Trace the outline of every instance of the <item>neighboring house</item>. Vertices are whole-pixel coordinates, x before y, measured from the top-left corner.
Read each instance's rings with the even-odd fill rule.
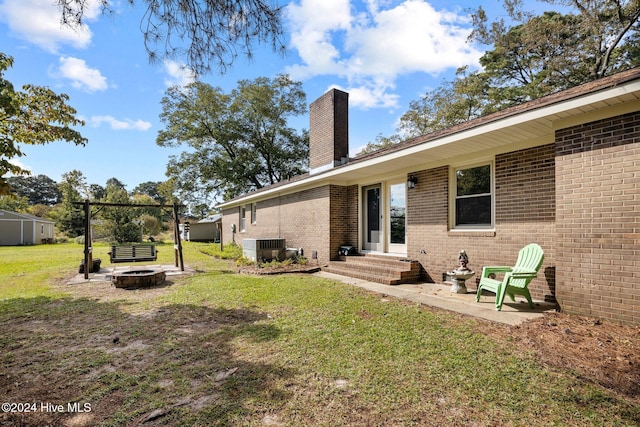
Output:
[[[55,222],[31,215],[27,214],[8,211],[0,209],[0,245],[3,246],[29,245],[53,242]]]
[[[219,214],[210,216],[196,222],[189,222],[188,230],[184,230],[186,224],[180,224],[181,237],[185,240],[191,241],[210,242],[220,242],[220,230],[222,215]]]
[[[341,245],[354,246],[359,252],[393,255],[419,263],[423,280],[441,281],[445,272],[456,267],[458,251],[465,249],[477,279],[484,265],[513,265],[520,249],[532,241],[541,245],[546,257],[538,277],[529,285],[534,299],[556,301],[564,312],[640,325],[640,69],[636,68],[408,141],[355,159],[348,156],[348,94],[334,89],[310,105],[310,173],[222,203],[224,243],[250,238],[285,238],[287,246],[303,248],[306,257],[317,258],[319,265],[334,264]]]

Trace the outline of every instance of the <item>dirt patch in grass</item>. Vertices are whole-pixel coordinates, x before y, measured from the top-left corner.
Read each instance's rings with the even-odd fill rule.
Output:
[[[179,286],[170,280],[166,280],[162,285],[133,289],[117,288],[108,281],[99,281],[69,285],[61,282],[55,286],[60,290],[66,293],[70,293],[76,298],[86,298],[102,302],[129,301],[139,302],[152,301],[165,294],[174,286]]]
[[[9,356],[3,360],[4,369],[0,373],[0,387],[7,401],[37,404],[34,413],[0,412],[0,426],[9,425],[93,426],[108,420],[113,425],[177,425],[201,411],[220,425],[237,425],[243,403],[250,406],[260,401],[263,425],[285,424],[273,410],[292,397],[281,390],[294,393],[297,387],[321,387],[323,384],[297,384],[295,376],[300,374],[269,363],[269,355],[246,357],[234,353],[231,339],[263,341],[280,333],[264,321],[268,314],[248,309],[219,310],[203,305],[179,305],[159,306],[152,302],[179,284],[168,283],[163,286],[138,290],[117,289],[109,283],[58,284],[64,292],[72,293],[72,298],[42,301],[37,312],[22,314],[3,323],[4,333],[0,342]],[[601,385],[616,392],[625,399],[640,403],[640,328],[626,326],[563,314],[552,314],[513,328],[480,320],[474,324],[478,331],[511,344],[523,353],[530,354],[552,369],[573,371],[581,378]],[[357,425],[375,425],[380,419],[363,411],[353,415]],[[429,425],[447,425],[447,419],[429,418]],[[349,388],[344,380],[336,379],[333,387],[338,390]],[[82,409],[90,404],[89,412],[69,411],[68,403]],[[468,326],[468,317],[452,314],[452,318]],[[131,390],[147,394],[143,406]],[[65,405],[60,413],[56,405],[44,411],[40,404]],[[371,313],[362,309],[357,315],[363,319],[371,318]],[[318,413],[326,412],[326,402],[318,403]]]
[[[161,305],[155,300],[177,285],[168,281],[163,286],[134,290],[117,289],[107,282],[92,282],[73,285],[59,283],[54,287],[71,294],[72,298],[52,299],[43,298],[29,305],[31,309],[4,322],[0,342],[4,353],[0,357],[3,368],[0,372],[0,392],[3,396],[2,402],[15,402],[15,407],[4,408],[0,413],[0,426],[95,426],[108,421],[109,425],[177,425],[210,405],[217,406],[219,425],[228,425],[254,383],[269,384],[276,378],[290,376],[280,368],[258,361],[240,359],[235,356],[231,342],[235,339],[259,340],[270,334],[275,335],[270,326],[261,323],[268,315],[249,309],[217,309],[203,305],[180,304]],[[230,387],[236,376],[242,376],[241,387]]]
[[[524,353],[532,353],[544,364],[554,369],[568,370],[576,373],[581,377],[601,385],[637,402],[640,402],[640,327],[626,326],[606,321],[560,313],[546,314],[543,318],[532,320],[518,326],[507,327],[485,322],[479,322],[477,327],[485,333],[498,339],[506,339],[515,345]]]

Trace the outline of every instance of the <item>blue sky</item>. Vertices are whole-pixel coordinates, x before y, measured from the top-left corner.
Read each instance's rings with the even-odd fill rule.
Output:
[[[61,27],[59,13],[51,0],[0,0],[0,51],[14,57],[14,66],[5,75],[17,88],[26,83],[46,86],[70,96],[69,102],[87,124],[79,129],[89,141],[85,148],[59,141],[45,146],[23,146],[24,155],[18,163],[35,174],[44,174],[59,182],[63,173],[76,169],[82,171],[89,184],[104,185],[109,178],[118,178],[130,191],[141,182],[166,180],[165,169],[169,156],[182,150],[158,147],[154,141],[163,124],[159,120],[161,99],[169,85],[189,83],[190,77],[179,62],[149,63],[139,25],[144,11],[140,4],[132,9],[125,0],[113,1],[117,14],[104,17],[96,7],[85,16],[85,27],[80,32]],[[236,87],[238,80],[287,73],[294,79],[302,82],[309,103],[333,87],[350,92],[350,155],[380,135],[395,134],[397,120],[408,108],[409,102],[453,76],[456,68],[465,65],[476,66],[486,46],[474,46],[465,42],[471,28],[466,8],[478,8],[480,1],[366,0],[295,0],[287,4],[284,17],[288,54],[282,58],[266,47],[258,49],[252,62],[240,57],[223,76],[215,72],[200,79],[227,92]],[[491,19],[504,11],[497,0],[481,2]],[[308,129],[308,117],[302,117],[292,125]]]

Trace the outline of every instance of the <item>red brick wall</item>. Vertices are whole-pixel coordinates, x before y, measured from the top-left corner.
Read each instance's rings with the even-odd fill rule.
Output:
[[[408,189],[407,196],[407,254],[409,258],[418,260],[423,268],[423,279],[433,282],[441,282],[443,273],[455,267],[457,263],[457,253],[462,247],[454,247],[447,237],[448,219],[448,167],[439,168],[412,173],[417,179],[417,183],[414,189]],[[470,260],[472,269],[477,261],[474,251],[469,251]]]
[[[331,214],[330,231],[330,259],[336,259],[339,247],[345,245],[358,247],[358,185],[346,187],[333,185],[330,187],[331,193],[331,199],[330,210]]]
[[[344,157],[348,157],[348,93],[333,89],[322,96],[310,105],[310,167],[312,171],[317,168],[328,165],[332,166]]]
[[[529,285],[534,299],[553,300],[555,291],[555,259],[554,255],[555,207],[555,176],[554,145],[546,146],[499,155],[495,159],[495,195],[496,217],[495,232],[468,232],[450,231],[448,226],[449,166],[413,173],[418,179],[417,187],[408,191],[408,211],[407,216],[408,238],[408,256],[421,262],[425,272],[425,278],[440,282],[443,273],[457,267],[458,252],[463,249],[467,252],[470,261],[469,265],[476,273],[477,280],[484,265],[513,265],[521,248],[530,243],[539,243],[545,251],[545,260],[538,277]]]
[[[557,275],[558,285],[557,296],[563,310],[571,313],[610,319],[640,325],[640,112],[621,116],[561,130],[556,133],[557,219]]]
[[[496,157],[496,245],[493,253],[489,254],[485,262],[490,265],[501,265],[498,261],[509,261],[504,265],[513,265],[520,249],[530,243],[538,243],[544,251],[545,259],[537,278],[530,283],[529,288],[534,298],[554,301],[556,290],[555,226],[556,214],[555,183],[555,147],[551,144],[545,146],[503,154]]]
[[[325,264],[331,259],[337,256],[338,247],[346,243],[355,245],[357,238],[357,186],[349,187],[331,186],[327,185],[322,187],[258,202],[257,207],[257,222],[251,225],[250,216],[250,206],[247,206],[246,232],[236,232],[235,241],[241,245],[244,238],[284,238],[288,247],[303,248],[305,257],[312,261],[312,254],[316,250],[318,263]],[[227,209],[223,213],[223,240],[225,244],[232,241],[231,224],[235,223],[239,231],[239,207]],[[330,212],[336,214],[331,217]]]

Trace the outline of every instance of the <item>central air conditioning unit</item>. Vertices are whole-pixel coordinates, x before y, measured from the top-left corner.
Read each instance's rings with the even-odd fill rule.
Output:
[[[285,239],[277,238],[262,238],[260,239],[243,239],[242,243],[243,251],[243,256],[248,259],[255,262],[273,260],[273,259],[282,260],[284,257],[286,247],[285,244]]]

